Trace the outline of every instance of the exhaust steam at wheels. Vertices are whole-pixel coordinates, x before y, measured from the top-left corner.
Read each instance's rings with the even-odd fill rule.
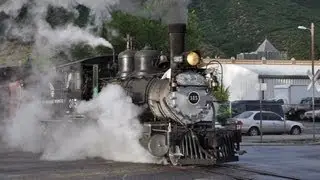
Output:
[[[50,108],[44,105],[43,99],[37,99],[40,95],[33,89],[22,89],[21,92],[27,97],[34,97],[31,100],[20,103],[16,110],[16,113],[11,118],[6,120],[1,136],[4,143],[10,148],[28,152],[41,153],[41,159],[46,160],[74,160],[95,157],[100,157],[108,160],[143,163],[161,163],[161,159],[152,157],[139,143],[139,139],[142,133],[142,127],[137,117],[141,112],[141,108],[133,104],[131,99],[119,85],[108,85],[102,89],[98,96],[89,101],[84,102],[80,102],[77,111],[86,114],[87,118],[94,119],[94,121],[82,120],[71,122],[66,118],[57,120],[48,121],[52,113]],[[126,113],[118,110],[120,109],[126,109]]]

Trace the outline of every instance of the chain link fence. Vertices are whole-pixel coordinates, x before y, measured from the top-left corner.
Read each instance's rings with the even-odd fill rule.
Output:
[[[278,138],[286,136],[288,138],[299,140],[300,139],[307,139],[311,140],[320,139],[320,104],[315,104],[315,120],[313,123],[313,116],[312,105],[311,103],[291,104],[286,104],[280,101],[272,101],[246,100],[219,103],[216,110],[217,116],[217,120],[222,126],[228,119],[232,118],[242,122],[242,132],[244,137],[249,136],[261,137],[260,141],[264,137],[278,137]]]

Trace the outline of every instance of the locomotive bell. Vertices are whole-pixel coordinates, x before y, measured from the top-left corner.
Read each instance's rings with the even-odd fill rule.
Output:
[[[162,54],[161,53],[160,58],[159,65],[165,63],[169,63],[169,62],[166,55]]]
[[[170,61],[168,60],[167,56],[161,53],[160,58],[158,65],[161,69],[162,68],[166,67],[170,65]]]

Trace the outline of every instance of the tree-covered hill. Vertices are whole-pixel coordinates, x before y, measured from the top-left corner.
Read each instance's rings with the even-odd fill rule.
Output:
[[[316,58],[320,59],[320,34],[318,30],[320,27],[320,0],[209,0],[193,0],[189,7],[189,23],[187,39],[187,47],[201,49],[205,57],[206,56],[226,58],[235,57],[237,53],[255,51],[260,43],[267,37],[278,50],[288,52],[288,58],[303,59],[310,59],[310,33],[296,28],[300,25],[309,27],[311,22],[314,22],[316,26]],[[135,42],[136,48],[142,48],[146,42],[155,48],[159,48],[165,52],[168,50],[167,28],[165,24],[160,21],[137,17],[121,12],[112,12],[112,21],[104,22],[105,25],[101,32],[96,33],[105,38],[112,43],[118,53],[125,47],[125,38],[127,33],[133,36]],[[90,23],[90,9],[80,5],[77,9],[79,16],[75,17],[72,13],[60,8],[50,7],[46,19],[53,28],[70,22],[79,27],[83,27]],[[89,46],[78,44],[71,48],[73,59],[77,59],[107,53],[110,49],[101,47],[94,49]],[[21,16],[16,20],[22,23],[28,23],[27,18],[27,8],[21,10]],[[13,59],[6,57],[10,55],[9,51],[3,48],[0,54],[0,59]],[[1,35],[4,31],[3,25],[0,28],[0,42],[3,42]],[[110,30],[116,30],[119,36],[110,35]],[[6,16],[0,13],[0,25]],[[30,47],[28,51],[22,51],[30,54]],[[23,55],[13,57],[23,57]],[[5,48],[6,44],[2,43]]]
[[[263,40],[267,37],[275,46],[279,50],[288,52],[289,58],[293,57],[296,59],[310,59],[310,32],[297,29],[298,25],[303,25],[309,27],[311,22],[314,22],[316,26],[316,43],[320,44],[320,33],[318,33],[317,28],[320,28],[320,0],[230,0],[202,0],[200,1],[193,1],[191,8],[195,8],[199,20],[199,27],[205,35],[205,42],[214,50],[211,55],[216,55],[228,57],[234,56],[241,52],[249,52],[254,51]],[[318,58],[319,47],[316,46],[317,54],[316,58]]]

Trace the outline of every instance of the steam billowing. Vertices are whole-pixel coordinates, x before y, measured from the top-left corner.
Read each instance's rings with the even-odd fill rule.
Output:
[[[6,0],[0,7],[0,12],[4,13],[7,17],[5,22],[6,28],[4,31],[6,37],[10,40],[14,39],[20,41],[33,44],[34,45],[32,53],[35,58],[44,58],[48,59],[55,56],[58,53],[64,52],[62,53],[69,55],[69,49],[72,45],[80,43],[88,44],[94,47],[100,45],[113,48],[111,44],[104,39],[98,37],[91,32],[92,27],[88,26],[82,29],[75,26],[70,22],[56,28],[54,28],[47,22],[48,10],[49,6],[59,8],[64,8],[69,13],[70,13],[76,17],[78,12],[76,8],[79,4],[83,5],[91,9],[91,16],[94,20],[93,27],[100,27],[103,22],[102,19],[107,19],[109,14],[106,10],[107,7],[112,5],[118,1],[114,0],[89,0],[91,1],[80,0],[76,1],[72,0],[43,0],[39,1],[29,0]],[[25,19],[19,20],[23,14]]]
[[[109,160],[151,163],[159,162],[149,154],[139,143],[139,139],[142,133],[142,127],[137,118],[141,111],[141,109],[133,104],[130,97],[128,97],[123,89],[117,85],[107,85],[97,97],[88,102],[81,102],[78,108],[78,112],[87,114],[91,120],[89,121],[77,120],[72,123],[64,119],[64,123],[60,122],[46,122],[50,110],[43,107],[36,95],[32,101],[23,103],[20,108],[15,117],[6,122],[6,127],[2,135],[4,142],[11,148],[17,148],[24,151],[29,151],[37,153],[42,153],[42,159],[49,160],[70,160],[81,159],[89,157],[101,157]],[[36,94],[31,94],[32,90],[24,92],[26,96],[31,96]],[[49,123],[48,127],[44,128],[44,123]]]
[[[123,11],[139,16],[157,20],[161,20],[164,23],[170,24],[171,23],[187,23],[187,20],[188,6],[191,2],[191,0],[120,0],[119,6],[117,7]]]
[[[121,10],[134,15],[141,16],[152,19],[160,19],[165,23],[186,23],[187,19],[187,7],[191,0],[89,0],[43,0],[39,1],[33,0],[4,0],[0,5],[0,19],[7,19],[2,21],[2,30],[6,38],[18,40],[25,43],[30,43],[34,45],[32,53],[35,58],[44,58],[48,59],[62,52],[70,57],[69,49],[72,45],[80,43],[85,43],[94,47],[100,45],[113,48],[111,44],[106,40],[98,37],[93,33],[93,29],[101,29],[104,22],[110,19],[110,10]],[[47,22],[48,14],[48,7],[62,8],[76,18],[80,15],[77,9],[81,5],[90,8],[90,22],[86,27],[80,28],[64,19],[67,15],[60,17],[62,21],[66,21],[58,28],[54,28]],[[24,20],[18,20],[23,16]]]
[[[152,19],[160,19],[165,23],[186,23],[187,19],[187,7],[191,0],[89,0],[43,0],[39,1],[31,0],[5,0],[0,5],[0,17],[7,19],[4,23],[5,29],[3,30],[6,36],[12,39],[17,39],[24,42],[31,42],[35,44],[34,53],[41,57],[50,55],[56,52],[57,49],[62,50],[71,45],[76,43],[83,42],[96,45],[103,45],[112,48],[112,45],[106,41],[89,34],[93,33],[91,30],[95,28],[101,29],[103,22],[110,19],[110,10],[121,10],[134,15],[141,16]],[[93,23],[82,29],[74,27],[74,25],[70,22],[57,29],[53,29],[47,21],[48,9],[49,6],[53,7],[62,8],[76,17],[80,14],[77,8],[80,5],[87,7],[91,10],[90,16]],[[22,21],[19,21],[22,15],[26,18]],[[76,30],[76,34],[71,34]],[[55,43],[58,38],[59,43]],[[59,42],[64,42],[63,45]]]
[[[142,127],[137,117],[142,109],[132,104],[130,99],[121,87],[114,85],[109,85],[101,91],[99,96],[88,102],[82,102],[78,109],[79,113],[84,113],[96,121],[89,121],[74,123],[63,120],[64,123],[50,123],[50,128],[44,128],[42,121],[50,119],[50,109],[44,107],[41,101],[39,89],[27,89],[23,90],[24,101],[20,103],[18,111],[12,118],[5,120],[5,127],[0,129],[2,140],[11,148],[17,148],[21,150],[42,153],[42,158],[49,160],[61,160],[80,159],[88,157],[101,157],[107,159],[119,161],[144,162],[158,162],[158,159],[154,159],[146,150],[141,147],[138,140],[141,135]],[[75,44],[82,42],[93,47],[100,45],[113,48],[108,41],[94,34],[93,28],[101,28],[103,21],[110,19],[109,9],[123,10],[134,15],[155,19],[161,19],[165,23],[185,23],[187,19],[187,6],[190,0],[5,0],[0,2],[0,20],[3,25],[1,31],[5,36],[5,40],[14,40],[24,43],[33,44],[32,53],[34,58],[53,58],[58,51],[63,51],[68,55],[68,49]],[[68,12],[77,15],[76,7],[80,4],[90,8],[94,23],[82,28],[78,27],[71,23],[66,23],[57,27],[52,27],[46,20],[49,6],[64,8]],[[45,78],[34,72],[35,76],[42,77],[41,82],[44,86],[55,74],[50,74]],[[22,13],[27,13],[23,22],[18,20]],[[48,86],[47,93],[51,93]],[[144,7],[148,6],[147,11]]]

